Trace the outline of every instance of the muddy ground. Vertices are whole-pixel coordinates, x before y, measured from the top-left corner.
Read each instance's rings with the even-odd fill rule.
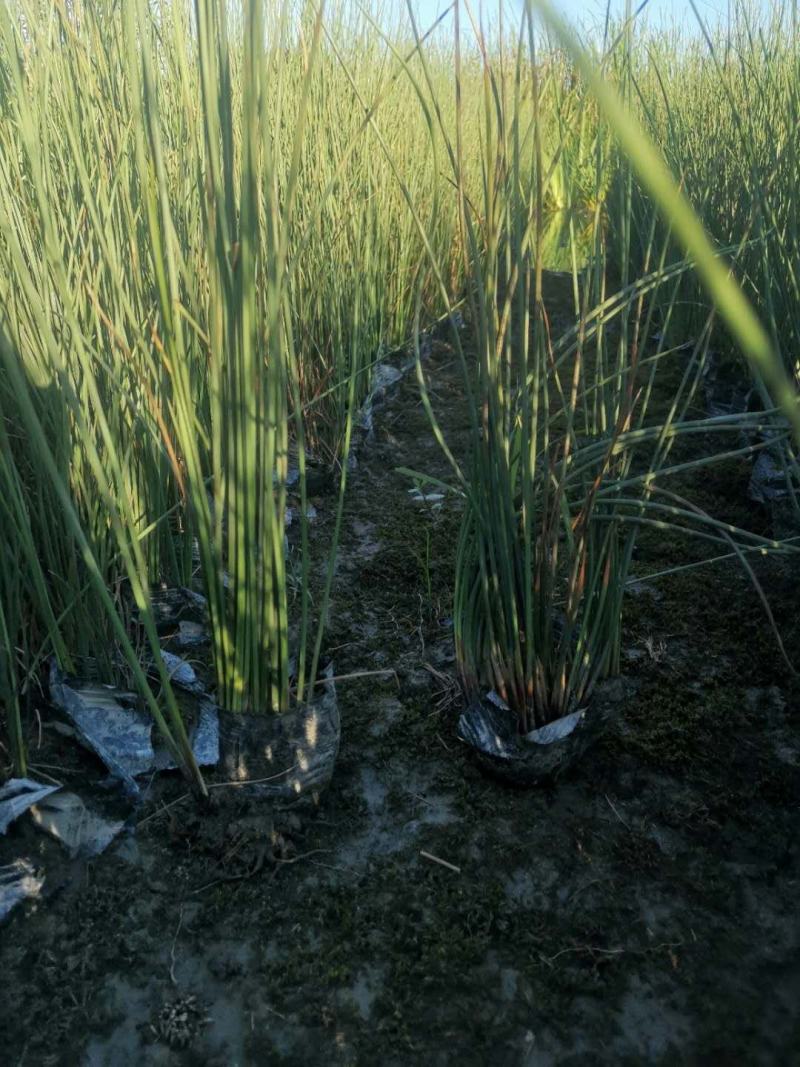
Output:
[[[343,745],[333,781],[315,813],[271,813],[221,789],[211,812],[200,817],[177,775],[153,781],[125,836],[92,863],[66,862],[58,846],[20,821],[0,843],[0,864],[23,851],[48,870],[44,900],[20,907],[0,932],[2,1061],[26,1065],[442,1064],[800,1064],[800,924],[798,920],[798,800],[800,796],[800,687],[782,662],[752,586],[732,563],[719,564],[632,587],[625,618],[625,676],[617,685],[619,712],[606,736],[571,775],[549,790],[518,792],[484,777],[454,735],[460,700],[454,676],[449,611],[458,516],[456,504],[416,503],[398,466],[445,476],[448,468],[429,431],[412,374],[377,413],[374,444],[361,452],[349,488],[328,645],[337,673],[392,670],[339,685]],[[736,462],[683,480],[679,487],[716,514],[762,531],[771,518],[747,500],[748,464]],[[428,367],[438,413],[455,451],[463,455],[467,426],[455,353],[442,341],[434,344]],[[71,783],[99,780],[101,767],[53,729],[45,715],[32,764]],[[798,649],[797,569],[769,559],[758,570],[791,655]],[[634,568],[641,577],[698,557],[698,546],[652,531],[641,538]],[[328,537],[333,518],[322,499],[315,538]],[[550,279],[551,298],[557,305],[560,282]]]

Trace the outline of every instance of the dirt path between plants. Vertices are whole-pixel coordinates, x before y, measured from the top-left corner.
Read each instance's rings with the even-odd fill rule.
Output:
[[[446,477],[447,465],[431,436],[412,373],[376,413],[374,442],[362,452],[351,476],[327,647],[338,674],[387,670],[339,685],[343,745],[333,781],[314,815],[271,815],[219,790],[215,811],[200,818],[176,775],[155,783],[126,836],[92,864],[68,864],[55,845],[19,822],[0,843],[0,863],[25,848],[48,870],[47,899],[19,909],[0,933],[0,1030],[8,1063],[35,1065],[429,1064],[800,1064],[800,934],[798,914],[799,687],[782,665],[751,588],[731,566],[706,568],[633,590],[626,622],[626,679],[619,684],[620,714],[611,732],[570,777],[550,791],[516,792],[483,777],[454,736],[459,702],[453,675],[450,601],[458,512],[456,499],[417,501],[398,466]],[[440,340],[427,364],[438,413],[455,452],[463,455],[467,426],[455,353]],[[729,465],[681,487],[732,521],[766,522],[746,501],[747,466]],[[767,560],[761,573],[789,649],[798,649],[797,574]],[[69,781],[99,780],[100,767],[48,726],[33,763],[59,767]],[[642,538],[635,567],[643,576],[691,556],[679,538],[653,534]],[[330,502],[321,501],[315,538],[325,541],[331,527]],[[551,301],[557,315],[561,282],[550,278]]]

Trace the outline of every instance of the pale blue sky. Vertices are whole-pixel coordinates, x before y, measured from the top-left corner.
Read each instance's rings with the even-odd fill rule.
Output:
[[[677,23],[687,30],[697,24],[689,0],[650,0],[647,6],[648,16],[651,21]],[[603,23],[606,10],[606,0],[553,0],[554,5],[562,14],[586,27]],[[725,16],[728,6],[728,0],[695,0],[698,10],[704,19],[712,23]],[[432,21],[441,10],[448,6],[448,0],[415,0],[423,24]],[[625,5],[625,0],[611,0],[613,13],[623,13]],[[520,8],[520,0],[505,0],[510,8]],[[497,0],[483,0],[486,9],[496,6]],[[474,6],[478,8],[482,0],[473,0]],[[768,0],[760,0],[766,6]],[[633,7],[637,6],[636,0],[633,0]]]

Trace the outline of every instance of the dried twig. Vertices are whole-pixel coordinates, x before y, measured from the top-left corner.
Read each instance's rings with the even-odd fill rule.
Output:
[[[450,870],[459,874],[461,873],[461,868],[424,850],[420,850],[420,855],[425,858]]]
[[[624,818],[621,814],[608,795],[606,793],[605,797],[612,810],[620,821],[626,828],[630,832],[632,832],[632,829],[630,825]]]
[[[170,961],[171,959],[169,974],[172,983],[177,989],[178,983],[174,971],[176,961],[175,957],[175,953],[177,941],[182,926],[183,918],[183,905],[181,905],[179,920],[173,940],[170,953]]]

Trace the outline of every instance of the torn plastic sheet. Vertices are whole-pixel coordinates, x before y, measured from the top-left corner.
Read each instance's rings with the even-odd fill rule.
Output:
[[[460,716],[457,732],[459,737],[474,750],[482,766],[491,773],[509,783],[520,786],[531,786],[556,778],[570,767],[581,757],[593,740],[603,719],[601,715],[589,714],[584,707],[524,735],[517,733],[515,716],[497,694],[492,692],[483,700],[475,700]]]
[[[368,439],[374,431],[373,411],[387,396],[390,391],[416,364],[416,354],[411,344],[391,352],[383,342],[379,347],[373,368],[370,391],[362,403],[355,419],[355,427]],[[462,312],[457,309],[419,334],[419,352],[421,360],[426,360],[432,352],[432,342],[434,338],[446,337],[450,330],[462,331],[466,326]],[[289,465],[285,484],[289,489],[299,483],[299,466],[294,462]],[[348,457],[348,467],[353,470],[357,463],[354,444]],[[292,522],[287,513],[287,524]]]
[[[37,872],[27,859],[18,859],[8,865],[0,867],[0,923],[4,920],[15,906],[25,899],[38,897],[44,884],[44,877]]]
[[[187,587],[181,587],[180,590],[187,602],[197,611],[206,614],[208,609],[208,603],[205,596]]]
[[[450,327],[459,330],[463,330],[466,325],[462,312],[456,309],[449,315],[445,321]]]
[[[172,683],[190,693],[199,694],[204,693],[204,687],[190,663],[176,654],[161,649],[161,656],[169,674]]]
[[[572,713],[533,731],[526,735],[525,739],[540,745],[547,745],[562,740],[570,735],[583,719],[586,713],[584,709],[580,709]]]
[[[415,504],[428,505],[434,510],[441,508],[445,495],[443,492],[435,491],[428,491],[417,487],[413,487],[407,491]]]
[[[71,720],[84,744],[96,753],[114,777],[121,781],[128,792],[136,796],[140,790],[135,778],[154,770],[171,768],[176,766],[167,752],[157,753],[152,740],[154,725],[149,713],[135,704],[136,697],[113,687],[80,681],[63,674],[53,660],[50,675],[50,694],[53,704]],[[219,757],[219,734],[216,708],[210,700],[200,699],[197,722],[188,735],[199,766],[215,765]],[[191,693],[199,695],[202,689],[191,666],[176,656],[162,651],[168,670],[174,666],[173,680]]]
[[[410,345],[390,352],[383,342],[379,347],[372,372],[370,390],[360,406],[355,419],[355,427],[361,434],[362,439],[371,437],[374,429],[374,409],[384,401],[392,389],[416,364],[416,353]],[[432,354],[432,338],[442,336],[450,329],[463,330],[465,323],[461,310],[456,310],[419,334],[420,359],[425,360]],[[299,482],[299,468],[295,465],[290,465],[286,481],[287,487],[292,487]],[[353,470],[357,464],[356,455],[357,445],[355,441],[348,457],[348,467]]]
[[[775,455],[770,447],[760,452],[756,458],[752,471],[748,491],[748,495],[753,501],[765,504],[786,499],[791,496],[790,489],[787,480],[787,472],[783,464],[782,458]]]
[[[301,511],[300,506],[296,507],[287,507],[285,514],[285,522],[287,527],[292,525],[296,515],[300,515]],[[319,516],[317,510],[313,504],[308,504],[305,513],[307,521],[312,522]]]
[[[371,393],[373,397],[381,396],[393,385],[399,381],[412,364],[413,360],[410,362],[406,361],[398,367],[388,363],[380,363],[375,369],[373,373]]]
[[[586,709],[579,709],[574,712],[521,736],[520,741],[541,745],[547,745],[569,736],[582,720],[586,713]],[[508,705],[495,690],[490,690],[486,695],[485,699],[496,709],[504,714],[508,721],[513,721],[513,713]]]
[[[79,796],[65,790],[59,790],[31,807],[31,816],[37,827],[56,839],[69,851],[71,858],[95,856],[103,852],[124,827],[124,821],[110,819],[90,810]]]
[[[189,731],[189,737],[192,749],[199,766],[213,766],[219,762],[219,732],[218,709],[210,698],[205,697],[199,700],[197,722]],[[157,734],[152,768],[159,771],[176,769],[177,765],[159,735]]]
[[[402,357],[399,362],[389,362],[389,358],[383,351],[379,352],[378,361],[373,369],[370,392],[362,403],[356,422],[357,428],[368,437],[372,434],[374,428],[373,415],[375,406],[381,403],[387,396],[392,387],[400,381],[416,363],[416,354],[404,349],[398,354]],[[420,355],[423,360],[429,357],[431,350],[431,331],[424,331],[419,337]]]
[[[330,781],[339,750],[341,727],[332,666],[328,665],[323,673],[315,698],[295,710],[276,715],[220,712],[220,766],[227,779],[246,788],[251,796],[293,803],[306,798],[314,800]]]
[[[177,643],[180,647],[187,648],[195,647],[203,644],[209,641],[210,636],[208,630],[203,624],[190,620],[181,620],[178,625],[178,632],[176,636]]]
[[[57,790],[60,786],[41,783],[29,778],[14,778],[6,782],[0,789],[0,834],[5,834],[10,824],[31,807]]]
[[[199,621],[205,618],[207,614],[207,602],[204,596],[187,587],[171,587],[152,590],[150,594],[150,602],[157,628],[161,630],[176,626],[181,619],[193,618]]]
[[[151,717],[132,703],[135,697],[112,687],[72,679],[62,673],[53,661],[50,674],[50,694],[53,704],[67,715],[76,728],[82,741],[100,758],[114,777],[122,781],[128,791],[135,794],[139,791],[135,778],[153,768],[154,754],[151,740],[152,722]]]

